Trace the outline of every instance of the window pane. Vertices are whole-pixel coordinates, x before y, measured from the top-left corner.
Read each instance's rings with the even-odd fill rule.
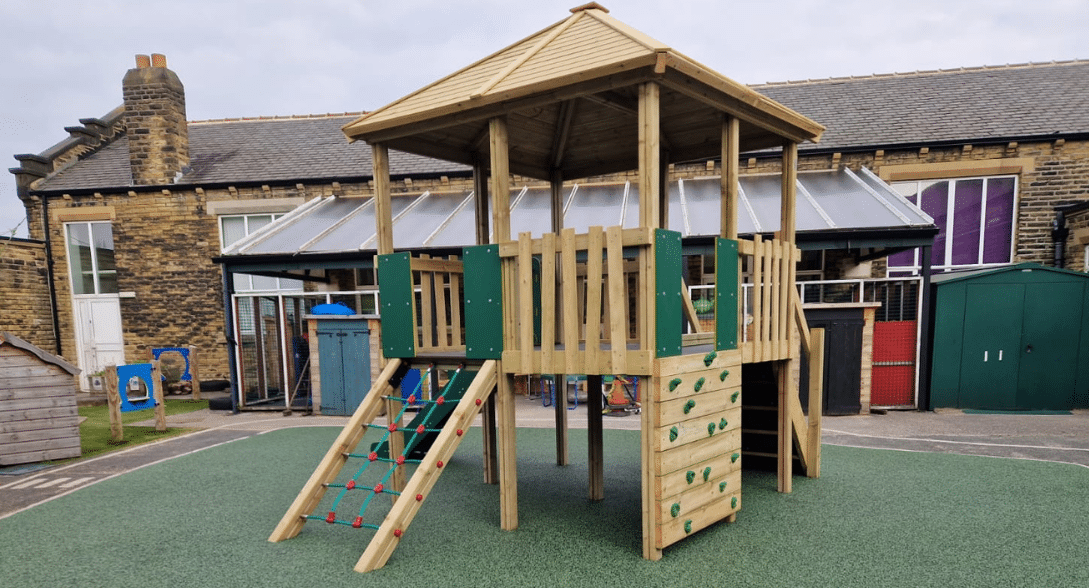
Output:
[[[67,225],[68,237],[68,251],[69,263],[72,279],[72,290],[74,295],[89,294],[94,294],[94,281],[92,261],[92,251],[90,245],[90,229],[87,223]]]
[[[974,179],[955,182],[954,197],[954,212],[951,250],[952,248],[951,262],[955,265],[973,265],[979,263],[979,236],[982,207],[983,179]]]
[[[226,249],[241,239],[246,236],[245,227],[245,217],[221,217],[221,226],[222,248]]]
[[[266,215],[247,215],[248,225],[247,235],[252,234],[261,228],[271,223],[273,219],[271,215],[264,214]]]
[[[253,289],[261,291],[276,290],[278,286],[277,278],[268,277],[266,276],[252,275]]]
[[[987,183],[987,195],[983,259],[983,263],[1008,263],[1010,259],[1012,242],[1013,212],[1015,181],[1012,177],[990,178]]]
[[[116,266],[114,252],[114,243],[112,237],[112,226],[108,223],[91,223],[91,228],[96,266],[98,271],[98,294],[111,293],[118,293]]]
[[[946,249],[948,194],[948,181],[940,181],[938,182],[922,182],[921,209],[933,218],[935,225],[939,227],[939,231],[934,240],[933,248],[935,265],[946,265]]]

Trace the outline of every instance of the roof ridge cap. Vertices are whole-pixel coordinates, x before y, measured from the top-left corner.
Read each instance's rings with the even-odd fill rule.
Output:
[[[313,120],[350,117],[357,117],[366,114],[368,111],[353,111],[355,112],[302,114],[261,116],[243,117],[233,117],[213,119],[193,120],[188,121],[189,124],[193,124],[249,122],[287,121],[292,120]]]
[[[763,88],[810,85],[850,81],[857,81],[878,79],[930,76],[985,71],[1000,71],[1085,64],[1089,64],[1089,59],[1080,59],[1076,58],[1067,60],[1054,60],[1042,62],[1030,62],[996,65],[967,66],[945,69],[918,70],[906,72],[877,73],[865,75],[854,75],[802,80],[791,80],[748,84],[753,88]]]

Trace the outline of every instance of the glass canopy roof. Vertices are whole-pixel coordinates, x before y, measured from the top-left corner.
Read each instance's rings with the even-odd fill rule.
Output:
[[[831,233],[869,229],[923,228],[933,225],[933,220],[864,167],[860,172],[844,170],[798,172],[796,229],[800,237],[809,232]],[[373,198],[330,197],[312,200],[224,251],[223,256],[249,256],[346,252],[376,249]],[[461,247],[475,244],[474,193],[464,192],[434,192],[392,197],[394,247],[400,249]],[[638,185],[630,183],[565,184],[563,195],[563,226],[584,234],[593,225],[605,227],[619,225],[630,228],[638,226]],[[674,181],[669,184],[669,228],[687,237],[719,235],[719,176]],[[779,229],[780,205],[780,178],[779,174],[741,176],[738,228],[739,234],[770,233]],[[529,231],[535,239],[550,228],[550,188],[537,186],[511,189],[511,236]]]

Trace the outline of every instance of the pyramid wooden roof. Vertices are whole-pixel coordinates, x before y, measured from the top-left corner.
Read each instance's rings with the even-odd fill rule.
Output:
[[[643,82],[656,81],[661,87],[661,130],[669,162],[718,157],[721,153],[721,120],[726,113],[740,119],[741,151],[781,146],[784,141],[818,141],[823,126],[702,65],[608,15],[608,11],[594,2],[571,10],[573,15],[531,36],[342,127],[349,139],[384,143],[390,148],[467,164],[487,160],[489,118],[506,115],[510,136],[510,172],[547,180],[555,170],[565,179],[636,169],[638,89]]]

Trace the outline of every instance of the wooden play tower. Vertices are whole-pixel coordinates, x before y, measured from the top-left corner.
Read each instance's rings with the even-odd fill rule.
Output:
[[[483,410],[486,480],[499,484],[502,529],[518,527],[514,377],[528,375],[586,374],[592,391],[604,375],[635,375],[643,382],[641,418],[643,557],[659,560],[663,548],[718,521],[733,519],[740,507],[742,364],[765,363],[778,377],[777,397],[762,403],[777,415],[778,490],[790,492],[793,458],[814,478],[820,471],[821,332],[807,330],[795,286],[795,197],[797,144],[818,139],[823,127],[613,19],[604,8],[594,3],[573,9],[570,17],[344,127],[351,140],[364,140],[372,146],[383,350],[390,363],[270,538],[274,542],[296,535],[313,513],[367,429],[385,404],[392,419],[388,441],[390,459],[402,451],[412,429],[398,425],[396,390],[405,367],[470,365],[475,374],[433,444],[412,472],[398,462],[375,495],[395,488],[394,504],[355,569],[366,572],[384,565],[473,418]],[[389,156],[391,149],[463,163],[475,169],[476,244],[452,260],[394,252]],[[694,315],[682,278],[681,235],[667,228],[667,178],[671,162],[722,159],[721,228],[716,244],[715,332],[681,335],[684,320]],[[561,188],[565,180],[634,171],[638,179],[638,226],[589,226],[584,233],[562,226]],[[771,238],[737,238],[739,153],[765,148],[782,148],[781,227]],[[512,235],[510,211],[511,173],[552,183],[551,216],[541,216],[542,236]],[[601,396],[591,392],[589,409],[590,499],[604,498]],[[809,418],[803,414],[791,369],[804,357],[810,362]],[[566,410],[557,402],[557,461],[567,462]],[[742,279],[754,284],[750,304],[742,302]]]

